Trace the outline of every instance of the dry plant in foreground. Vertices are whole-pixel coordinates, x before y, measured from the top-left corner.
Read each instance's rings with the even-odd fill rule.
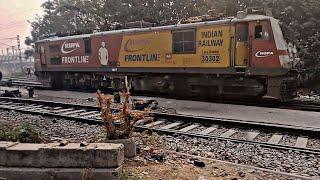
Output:
[[[109,95],[102,94],[102,93],[98,91],[97,93],[98,105],[100,109],[103,122],[107,132],[107,138],[111,140],[117,139],[121,139],[130,138],[132,135],[133,130],[134,132],[134,124],[138,121],[145,118],[145,116],[148,116],[148,112],[144,111],[131,111],[131,108],[129,103],[130,93],[122,93],[121,96],[123,97],[124,101],[122,104],[121,108],[119,113],[112,113],[113,96]]]

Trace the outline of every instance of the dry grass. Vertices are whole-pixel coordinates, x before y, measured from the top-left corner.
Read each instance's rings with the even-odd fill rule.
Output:
[[[92,179],[92,175],[93,175],[92,169],[88,168],[84,168],[82,172],[82,180],[91,180]]]
[[[125,93],[121,94],[123,96],[124,102],[123,102],[119,113],[112,113],[113,100],[113,96],[107,95],[105,95],[99,92],[97,92],[97,94],[98,104],[101,112],[101,116],[104,122],[104,124],[107,134],[107,138],[112,140],[117,139],[123,139],[132,137],[132,133],[134,132],[134,124],[138,121],[142,119],[145,119],[146,116],[148,116],[148,112],[135,111],[131,111],[131,107],[129,103],[130,95],[129,93]]]

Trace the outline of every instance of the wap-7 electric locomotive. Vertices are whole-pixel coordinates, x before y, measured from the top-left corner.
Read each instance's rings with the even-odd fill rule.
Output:
[[[175,96],[218,98],[257,98],[268,97],[280,100],[290,99],[295,91],[299,74],[297,70],[298,59],[296,53],[290,49],[283,36],[278,20],[271,17],[260,15],[247,15],[241,18],[232,18],[221,20],[145,28],[138,28],[118,30],[81,35],[49,38],[36,42],[35,64],[36,74],[40,79],[48,81],[56,88],[93,88],[97,89],[106,88],[121,89],[124,85],[124,79],[128,79],[131,90],[147,92],[166,93]]]

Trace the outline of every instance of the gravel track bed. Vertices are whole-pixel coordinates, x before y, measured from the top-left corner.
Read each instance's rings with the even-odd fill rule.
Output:
[[[160,124],[153,126],[151,127],[154,128],[160,128],[173,123],[174,122],[170,122],[166,121],[167,122],[164,122]]]
[[[285,136],[284,134],[282,138],[279,143],[279,144],[284,145],[290,146],[294,146],[298,137],[293,135],[289,135],[285,134]]]
[[[192,133],[197,134],[208,128],[208,127],[203,126],[199,126],[189,131],[188,132],[188,133]]]
[[[77,99],[70,97],[71,98],[66,98],[52,97],[48,95],[49,96],[41,95],[40,95],[35,98],[36,99],[41,100],[52,101],[68,103],[73,104],[78,104],[92,106],[96,106],[97,104],[97,103],[96,99]]]
[[[181,124],[181,125],[173,127],[174,128],[169,128],[172,130],[177,130],[177,131],[189,126],[190,125],[192,124]]]
[[[208,135],[213,136],[219,136],[225,132],[229,130],[229,128],[226,128],[221,126],[219,127],[214,131],[208,134]]]
[[[316,149],[320,149],[320,140],[314,139],[309,139],[308,142],[307,147],[310,148]]]
[[[28,124],[32,126],[43,135],[45,140],[49,142],[56,140],[64,139],[70,142],[79,142],[83,141],[90,142],[96,142],[105,140],[105,132],[103,126],[94,125],[90,125],[78,122],[60,119],[58,118],[51,118],[35,115],[23,114],[18,112],[12,111],[6,111],[0,110],[0,120],[4,120],[17,125],[20,124]]]
[[[272,136],[272,134],[270,133],[264,132],[260,132],[259,134],[255,139],[255,141],[262,142],[268,142],[268,141]]]
[[[175,151],[211,158],[228,161],[236,163],[255,166],[283,172],[292,173],[304,176],[320,178],[320,156],[318,155],[299,153],[301,152],[288,151],[265,148],[258,145],[247,144],[230,142],[230,141],[209,140],[201,138],[194,138],[183,136],[178,137],[166,136],[157,136],[157,142],[163,144],[164,148],[171,151]]]
[[[246,135],[247,131],[236,129],[237,132],[230,137],[231,138],[242,140],[245,140],[246,139]]]

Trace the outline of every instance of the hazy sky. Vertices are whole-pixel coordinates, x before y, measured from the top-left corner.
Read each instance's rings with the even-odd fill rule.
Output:
[[[15,37],[19,34],[20,36],[23,47],[24,47],[24,41],[25,37],[30,35],[30,31],[31,27],[27,20],[31,20],[35,18],[36,14],[42,14],[42,9],[40,5],[47,0],[0,0],[0,54],[2,53],[1,50],[2,48],[6,52],[7,45],[13,46],[12,45],[16,46],[17,44],[16,39],[12,40],[8,40],[5,38],[10,38]]]

